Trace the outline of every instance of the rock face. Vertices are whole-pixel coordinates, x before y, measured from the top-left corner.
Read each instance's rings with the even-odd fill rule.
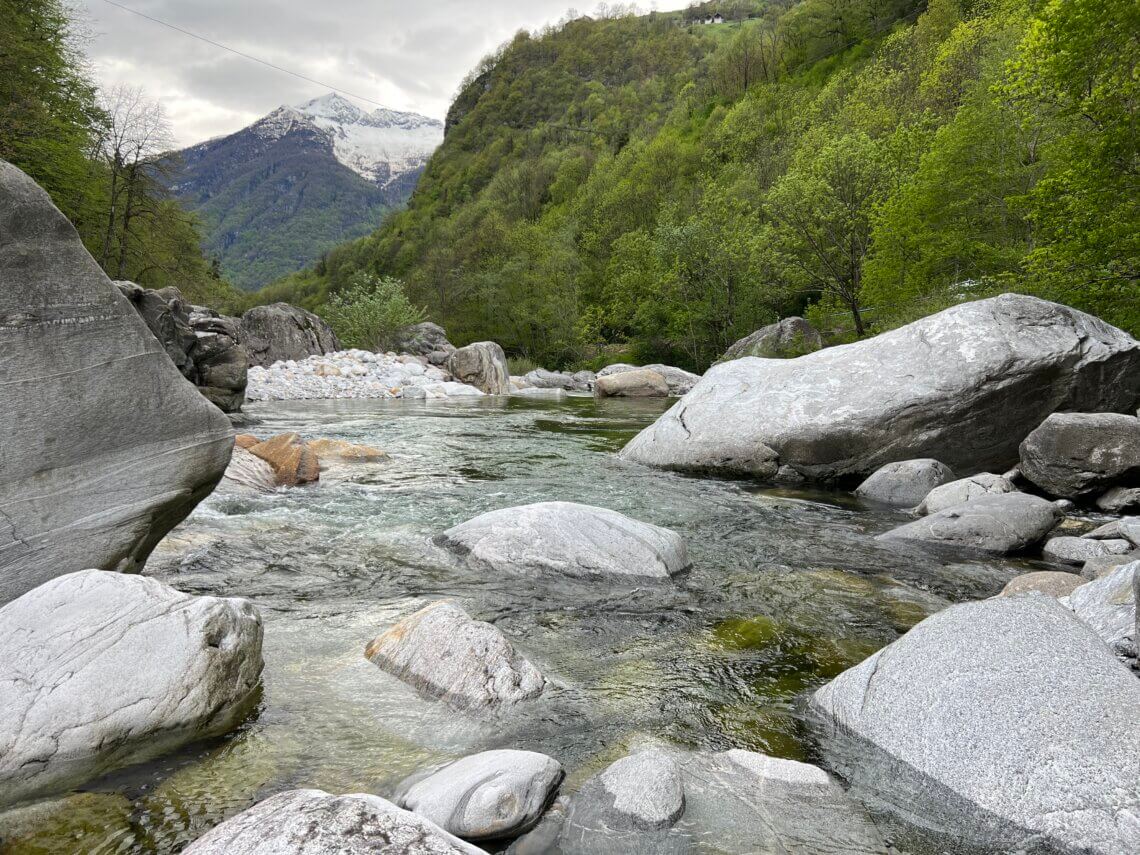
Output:
[[[432,359],[432,364],[442,364],[456,349],[447,338],[446,332],[443,327],[431,322],[423,322],[407,328],[400,333],[395,344],[395,350],[400,353],[405,353],[430,358],[437,353],[443,356],[441,363]]]
[[[505,353],[496,342],[478,342],[456,350],[448,359],[448,370],[460,382],[474,386],[486,394],[495,395],[508,394],[510,390],[509,381],[510,376]]]
[[[294,790],[271,797],[216,827],[184,850],[185,855],[485,855],[483,851],[453,836],[432,823],[377,796],[365,794],[334,796],[319,790]]]
[[[1042,595],[994,599],[952,607],[924,620],[907,634],[816,692],[811,702],[828,762],[860,792],[866,793],[902,819],[963,846],[991,847],[986,851],[1073,852],[1119,855],[1140,851],[1140,681],[1111,654],[1099,637],[1057,601]]]
[[[1103,492],[1112,487],[1140,487],[1140,418],[1115,413],[1054,413],[1026,437],[1020,447],[1022,472],[1024,476],[1050,495],[1062,498],[1077,499]]]
[[[876,471],[856,489],[856,494],[867,500],[902,508],[912,508],[918,505],[933,489],[954,480],[954,474],[947,466],[933,459],[919,459],[888,464]]]
[[[1026,296],[1006,295],[958,306],[863,342],[827,349],[792,360],[739,359],[713,367],[687,396],[628,444],[621,455],[629,460],[669,469],[754,474],[769,469],[773,458],[812,478],[824,480],[869,474],[886,463],[931,456],[963,475],[995,468],[1001,472],[1017,459],[1019,442],[1054,411],[1127,411],[1140,399],[1140,344],[1124,332],[1073,309]]]
[[[675,532],[635,520],[611,510],[567,502],[546,502],[503,509],[483,514],[448,530],[437,538],[437,543],[461,555],[468,564],[495,573],[554,573],[585,577],[606,576],[667,578],[689,566],[685,543]]]
[[[73,787],[118,767],[154,757],[186,743],[227,732],[239,723],[255,702],[262,666],[260,616],[247,600],[189,596],[149,578],[90,570],[55,578],[0,609],[0,747],[0,805]]]
[[[16,168],[0,160],[0,349],[4,387],[0,424],[5,449],[0,491],[0,604],[51,578],[93,566],[110,570],[138,570],[154,546],[212,490],[224,472],[232,446],[230,421],[187,383],[142,320],[82,246],[76,231],[40,188]]]
[[[546,755],[531,751],[493,750],[465,757],[431,772],[408,779],[398,787],[396,803],[464,840],[481,840],[515,836],[528,830],[539,820],[563,776],[562,765]]]
[[[1120,656],[1134,660],[1137,655],[1136,638],[1137,610],[1134,589],[1135,578],[1140,574],[1140,560],[1120,567],[1105,577],[1088,583],[1073,591],[1068,600],[1068,605],[1081,620],[1090,627]]]
[[[320,355],[341,350],[334,332],[324,320],[305,310],[283,303],[250,308],[241,316],[241,343],[248,353],[250,366],[268,367],[279,361],[300,360],[312,355]]]
[[[879,536],[883,539],[917,540],[935,544],[999,554],[1009,554],[1025,550],[1042,540],[1061,520],[1061,513],[1053,503],[1021,492],[1002,495],[985,496],[909,523]]]
[[[818,331],[801,317],[791,317],[760,329],[731,345],[719,361],[723,362],[748,357],[783,359],[798,357],[822,349],[823,341]]]
[[[594,393],[596,398],[619,397],[669,397],[669,386],[664,376],[653,369],[643,368],[598,377],[595,382]]]
[[[472,619],[457,605],[445,601],[432,604],[405,618],[368,644],[364,656],[386,671],[427,694],[437,697],[461,709],[481,709],[503,704],[509,705],[537,697],[546,687],[545,679],[538,669],[517,652],[500,630],[490,624]]]
[[[1011,480],[1004,476],[991,473],[980,473],[969,477],[950,482],[932,489],[919,505],[917,511],[922,514],[933,514],[963,504],[982,496],[997,495],[1014,492],[1015,488]]]

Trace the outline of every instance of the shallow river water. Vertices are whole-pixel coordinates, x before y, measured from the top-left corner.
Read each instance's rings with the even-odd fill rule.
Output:
[[[265,621],[264,694],[257,714],[231,737],[99,780],[58,811],[50,807],[7,852],[170,853],[255,801],[296,786],[389,795],[401,778],[426,765],[492,747],[530,748],[555,756],[567,769],[566,794],[638,742],[651,737],[692,748],[746,748],[793,759],[816,760],[801,720],[799,698],[948,603],[991,595],[1023,567],[1005,562],[942,559],[872,537],[904,520],[903,515],[862,507],[850,494],[763,488],[745,482],[691,478],[623,463],[614,453],[667,404],[573,398],[561,403],[492,398],[463,404],[368,401],[297,402],[249,405],[248,412],[262,422],[248,430],[263,437],[288,430],[374,445],[390,452],[389,462],[338,466],[316,486],[251,498],[215,493],[156,551],[146,572],[188,593],[250,597]],[[430,543],[434,534],[484,511],[553,498],[600,505],[679,532],[686,539],[694,567],[669,584],[486,576],[462,569]],[[419,695],[362,658],[365,644],[400,616],[443,596],[457,599],[474,617],[496,623],[560,687],[537,701],[487,719],[468,717]]]

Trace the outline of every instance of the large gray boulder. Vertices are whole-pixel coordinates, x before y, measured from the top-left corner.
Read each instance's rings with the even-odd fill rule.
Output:
[[[573,374],[562,372],[554,372],[539,368],[527,373],[522,379],[531,386],[540,389],[561,389],[567,391],[591,391],[596,378],[595,372],[585,371],[580,371]]]
[[[1096,499],[1095,504],[1099,509],[1108,513],[1122,514],[1140,512],[1140,488],[1115,487],[1108,490]]]
[[[668,383],[664,375],[650,368],[638,368],[630,370],[597,377],[594,386],[594,396],[600,399],[612,397],[635,398],[661,398],[668,397],[670,392]]]
[[[437,353],[451,355],[456,349],[447,338],[444,328],[432,322],[423,322],[406,328],[397,335],[394,344],[396,352],[426,357]]]
[[[1140,575],[1140,561],[1135,561],[1118,568],[1109,575],[1081,586],[1069,595],[1067,604],[1082,621],[1093,629],[1119,656],[1134,660],[1137,655],[1136,641],[1137,603],[1134,590],[1135,577]]]
[[[183,850],[184,855],[486,855],[482,850],[457,838],[430,822],[375,795],[357,794],[337,796],[318,790],[293,790],[273,796],[219,825]]]
[[[952,607],[923,621],[899,639],[817,691],[810,702],[826,759],[858,794],[869,797],[902,820],[969,851],[1095,853],[1099,855],[1124,855],[1140,851],[1140,683],[1095,634],[1057,600],[1040,595],[993,599]]]
[[[322,319],[308,311],[285,303],[276,303],[248,309],[241,317],[241,342],[248,354],[250,366],[268,367],[279,361],[302,360],[311,355],[320,355],[341,350],[340,343],[331,327]]]
[[[494,573],[554,573],[583,577],[599,576],[667,578],[689,566],[685,543],[675,532],[635,520],[611,510],[567,502],[546,502],[502,509],[483,514],[446,531],[436,539],[437,543],[461,556],[467,564]]]
[[[1016,488],[1008,477],[984,472],[966,478],[955,480],[932,489],[918,506],[917,511],[921,514],[934,514],[964,504],[982,496],[997,495],[1015,492]]]
[[[458,837],[468,840],[484,840],[516,836],[530,829],[539,819],[552,798],[563,775],[562,765],[552,758],[537,752],[513,750],[492,750],[469,756],[408,779],[399,786],[394,801]]]
[[[188,596],[150,578],[87,570],[52,579],[0,609],[0,763],[0,805],[71,788],[119,767],[156,757],[183,744],[227,732],[242,721],[256,700],[262,666],[262,627],[260,617],[248,600]]]
[[[863,499],[899,508],[913,508],[923,501],[933,489],[954,480],[954,474],[947,466],[934,459],[919,459],[887,464],[876,471],[854,491]]]
[[[628,444],[621,455],[628,460],[669,469],[751,474],[770,469],[773,461],[822,480],[869,474],[888,462],[927,457],[938,459],[960,474],[1006,469],[1017,460],[1020,441],[1054,411],[1130,411],[1140,399],[1140,344],[1126,333],[1076,310],[1030,297],[1012,294],[960,305],[877,337],[788,360],[744,358],[714,366],[690,393]]]
[[[493,342],[477,342],[458,349],[450,354],[447,365],[449,371],[458,381],[475,387],[489,395],[504,395],[510,392],[510,374],[505,354],[501,346]]]
[[[1083,564],[1092,559],[1110,555],[1125,555],[1133,550],[1132,544],[1122,539],[1091,539],[1083,537],[1061,536],[1049,539],[1041,550],[1045,559],[1062,563]]]
[[[820,350],[823,346],[822,338],[817,330],[801,317],[790,317],[764,327],[741,339],[728,348],[719,361],[723,362],[748,357],[784,359],[797,357]]]
[[[1060,510],[1050,501],[1023,493],[1011,493],[1002,495],[983,496],[967,503],[938,512],[879,535],[881,540],[915,540],[948,547],[1000,554],[1010,554],[1025,550],[1039,543],[1056,525],[1062,517]]]
[[[1038,571],[1020,575],[1011,580],[999,594],[1004,597],[1029,595],[1035,593],[1044,594],[1059,599],[1069,596],[1078,587],[1089,581],[1074,573],[1051,571]]]
[[[662,377],[667,389],[666,396],[680,396],[688,393],[700,379],[701,376],[680,368],[657,363],[639,367],[624,363],[615,363],[604,368],[596,374],[597,379],[606,378],[615,378],[619,375],[634,372],[652,371]],[[614,389],[644,386],[650,381],[656,387],[656,382],[639,373],[640,380],[636,383],[630,378],[622,383],[607,380],[608,388]],[[642,396],[657,396],[644,394]]]
[[[428,695],[439,698],[460,709],[479,710],[500,705],[510,705],[537,697],[546,689],[546,680],[538,669],[519,653],[501,631],[489,623],[474,620],[453,602],[441,601],[430,605],[405,618],[370,642],[365,649],[365,657],[384,670]]]
[[[1020,447],[1022,475],[1047,493],[1060,498],[1079,499],[1101,493],[1112,487],[1140,487],[1140,418],[1114,413],[1067,413],[1053,413],[1024,439]]]
[[[3,360],[3,402],[0,406],[0,435],[3,439],[3,475],[0,479],[0,604],[51,578],[90,567],[112,570],[138,571],[155,545],[213,489],[225,469],[233,443],[229,421],[185,380],[138,314],[87,253],[73,227],[32,180],[10,164],[0,161],[0,353]]]

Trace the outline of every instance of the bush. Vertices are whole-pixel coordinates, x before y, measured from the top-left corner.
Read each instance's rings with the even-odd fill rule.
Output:
[[[347,288],[330,297],[322,313],[345,346],[378,352],[390,349],[398,333],[405,328],[425,320],[425,310],[413,306],[407,297],[401,280],[391,277],[379,277],[369,274],[356,274]]]

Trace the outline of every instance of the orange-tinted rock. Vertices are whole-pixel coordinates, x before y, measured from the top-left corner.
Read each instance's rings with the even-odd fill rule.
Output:
[[[282,486],[295,486],[319,481],[320,467],[317,455],[304,444],[296,433],[285,433],[273,437],[247,449],[253,454],[269,463],[274,469],[278,484]]]
[[[388,459],[387,453],[381,450],[371,446],[351,443],[343,440],[331,439],[318,439],[309,441],[305,444],[322,461],[333,459],[371,462]]]
[[[235,437],[235,444],[236,446],[247,450],[263,442],[258,437],[248,434],[240,434]]]

